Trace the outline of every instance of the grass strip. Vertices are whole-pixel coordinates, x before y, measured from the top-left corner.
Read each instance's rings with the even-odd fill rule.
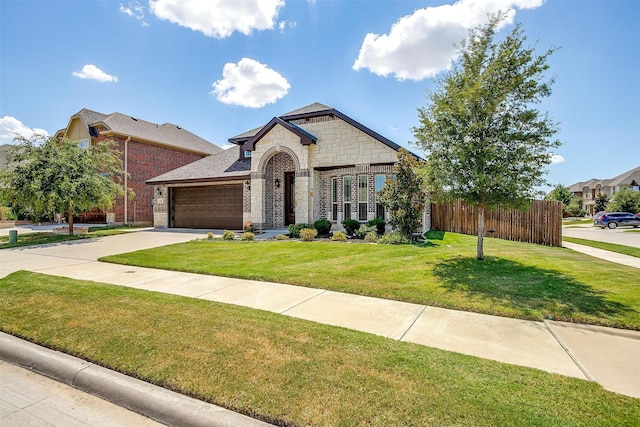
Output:
[[[606,391],[595,383],[421,346],[257,310],[147,291],[18,271],[0,281],[0,328],[4,331],[170,389],[283,426],[427,425],[496,425],[507,426],[640,425],[640,400]]]
[[[106,257],[100,260],[124,264],[248,279],[278,282],[494,315],[533,320],[552,319],[640,330],[640,298],[637,269],[600,260],[563,248],[555,248],[489,238],[485,239],[485,261],[475,260],[476,237],[452,233],[430,232],[429,243],[421,245],[374,245],[325,242],[275,241],[248,242],[200,240]]]
[[[102,237],[126,233],[128,231],[139,227],[119,227],[89,227],[88,234],[70,235],[59,235],[48,232],[39,232],[18,234],[18,240],[17,244],[9,244],[9,235],[0,236],[0,249],[47,244],[57,243],[61,242]]]
[[[568,237],[564,236],[562,241],[565,241],[583,245],[605,250],[622,254],[640,258],[640,248],[617,244],[610,243],[578,238],[572,237]]]

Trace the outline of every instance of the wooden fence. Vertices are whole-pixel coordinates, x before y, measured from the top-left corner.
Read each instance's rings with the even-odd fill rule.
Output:
[[[485,236],[517,241],[540,244],[550,246],[562,246],[562,205],[558,201],[532,200],[530,209],[524,211],[500,209],[496,210],[485,210],[484,220]],[[452,205],[431,205],[431,229],[473,235],[477,235],[477,208],[468,206],[460,200]]]

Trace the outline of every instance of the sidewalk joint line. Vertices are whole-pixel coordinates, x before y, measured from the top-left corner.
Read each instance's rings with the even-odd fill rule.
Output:
[[[571,352],[567,346],[563,342],[557,334],[552,330],[547,321],[548,320],[543,320],[543,324],[548,331],[555,339],[567,354],[571,358],[578,368],[585,376],[589,381],[597,381],[592,378],[577,359]]]
[[[402,341],[406,335],[411,329],[415,324],[417,321],[426,310],[428,306],[426,304],[421,311],[411,323],[409,326],[406,330],[398,340],[398,341]]]
[[[320,292],[298,303],[297,303],[290,307],[280,312],[279,314],[285,315],[286,312],[291,310],[315,298],[328,292],[330,291],[328,290],[322,290],[322,292]]]

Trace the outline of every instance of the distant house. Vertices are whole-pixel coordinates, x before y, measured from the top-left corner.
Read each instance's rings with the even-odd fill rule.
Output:
[[[627,188],[633,191],[640,191],[640,166],[610,179],[593,179],[582,182],[578,182],[568,187],[573,196],[577,196],[583,198],[583,205],[590,215],[595,215],[594,209],[595,199],[598,194],[604,194],[611,198],[623,188]]]
[[[124,163],[123,168],[130,175],[125,182],[125,186],[136,193],[133,199],[123,198],[117,201],[108,216],[109,221],[120,223],[152,223],[154,193],[152,188],[145,184],[146,180],[207,156],[222,151],[219,147],[180,127],[171,123],[157,124],[120,113],[105,114],[87,109],[83,109],[71,116],[67,127],[56,132],[55,136],[76,140],[86,146],[104,140],[112,140],[116,142]]]
[[[384,182],[392,177],[392,168],[398,160],[398,145],[331,107],[317,103],[305,107],[274,118],[264,125],[230,138],[229,142],[237,146],[147,180],[158,197],[154,206],[154,226],[159,227],[177,227],[223,229],[241,229],[248,222],[259,229],[278,229],[294,223],[311,223],[320,218],[328,218],[339,228],[342,220],[348,218],[364,221],[387,216],[375,193],[383,188]]]

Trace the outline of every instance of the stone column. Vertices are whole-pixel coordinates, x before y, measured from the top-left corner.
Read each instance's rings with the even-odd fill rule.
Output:
[[[264,174],[260,173],[251,173],[251,207],[250,220],[256,229],[264,229],[265,225],[265,184]]]

